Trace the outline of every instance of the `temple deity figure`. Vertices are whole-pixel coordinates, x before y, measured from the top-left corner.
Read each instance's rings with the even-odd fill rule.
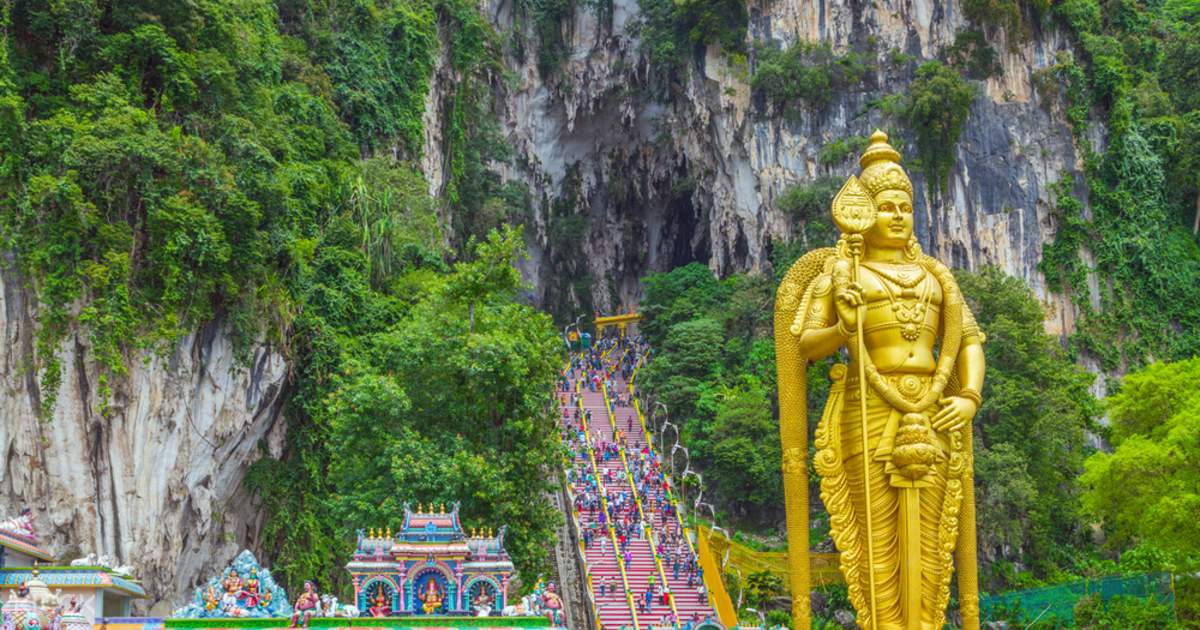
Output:
[[[830,515],[831,531],[859,625],[866,630],[941,630],[957,556],[959,597],[964,630],[979,630],[979,622],[971,443],[972,421],[980,405],[984,369],[983,336],[948,267],[922,252],[913,233],[913,187],[885,133],[876,130],[860,160],[862,174],[850,177],[833,201],[832,215],[842,234],[835,248],[812,250],[791,266],[779,288],[776,302],[775,331],[794,630],[810,629],[808,567],[807,364],[835,354],[848,357],[848,364],[835,363],[830,372],[832,386],[814,439],[822,500]]]
[[[320,610],[320,597],[316,590],[314,583],[307,580],[304,584],[303,591],[296,601],[290,621],[289,628],[295,628],[299,624],[306,628],[308,627],[309,619],[317,614]]]
[[[386,617],[391,613],[391,609],[387,602],[383,588],[379,588],[374,599],[373,605],[368,610],[371,617]]]
[[[430,578],[426,583],[424,590],[420,593],[419,598],[422,603],[422,610],[426,615],[433,614],[441,607],[443,599],[436,583],[436,579]]]
[[[222,586],[226,594],[233,594],[235,595],[241,592],[242,581],[237,572],[232,569],[227,569],[227,573],[222,582]]]
[[[259,591],[259,581],[256,571],[252,571],[250,577],[245,581],[239,594],[239,598],[241,605],[247,608],[253,608],[262,604],[262,597]]]
[[[23,507],[16,517],[2,521],[0,521],[0,530],[16,535],[36,544],[37,536],[33,523],[34,515],[30,507]]]
[[[205,591],[204,600],[204,606],[205,610],[210,611],[216,610],[220,605],[220,596],[217,594],[216,589],[211,586]]]
[[[558,624],[562,623],[561,615],[562,609],[562,602],[558,594],[557,595],[554,583],[549,583],[541,594],[542,607],[546,611],[551,623]]]

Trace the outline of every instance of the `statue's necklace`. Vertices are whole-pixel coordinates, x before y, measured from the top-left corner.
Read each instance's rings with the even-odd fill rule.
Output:
[[[913,288],[925,278],[926,272],[924,268],[918,265],[911,265],[912,268],[903,267],[895,270],[888,270],[874,263],[862,262],[863,265],[878,275],[903,288]]]
[[[924,268],[918,266],[915,271],[901,270],[894,273],[885,271],[865,262],[864,265],[883,280],[882,284],[888,295],[893,313],[901,327],[901,336],[910,342],[915,342],[919,337],[932,293],[924,282],[926,275]],[[900,287],[900,296],[892,289],[892,283]],[[921,294],[917,295],[916,288],[921,282]]]

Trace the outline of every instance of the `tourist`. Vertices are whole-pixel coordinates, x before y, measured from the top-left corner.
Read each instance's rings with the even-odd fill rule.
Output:
[[[606,596],[608,588],[608,576],[603,576],[600,581],[600,596],[602,597]]]

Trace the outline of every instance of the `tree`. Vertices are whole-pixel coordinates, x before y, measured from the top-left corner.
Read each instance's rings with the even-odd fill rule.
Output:
[[[1079,515],[1079,497],[1074,481],[1089,450],[1085,431],[1092,429],[1100,408],[1088,389],[1094,377],[1072,362],[1054,338],[1043,332],[1043,308],[1022,281],[1006,275],[992,266],[975,273],[956,272],[963,292],[987,338],[984,346],[987,368],[982,404],[975,421],[977,503],[980,552],[988,565],[1016,563],[1043,577],[1071,566],[1073,550],[1086,545]],[[991,576],[993,586],[1002,586],[999,570]]]
[[[1105,401],[1111,425],[1112,453],[1099,452],[1089,457],[1081,481],[1084,489],[1083,504],[1088,514],[1098,519],[1104,529],[1109,547],[1118,550],[1135,544],[1164,553],[1171,569],[1193,571],[1200,563],[1200,523],[1195,516],[1200,513],[1200,391],[1196,387],[1200,374],[1200,357],[1173,363],[1155,363],[1125,377],[1118,392]]]
[[[766,517],[776,512],[783,501],[782,482],[779,463],[782,459],[778,425],[772,414],[770,394],[754,376],[745,375],[739,385],[723,389],[717,395],[715,418],[703,428],[704,440],[695,444],[710,462],[705,471],[705,478],[721,498],[722,503],[731,507],[750,520],[764,521]]]

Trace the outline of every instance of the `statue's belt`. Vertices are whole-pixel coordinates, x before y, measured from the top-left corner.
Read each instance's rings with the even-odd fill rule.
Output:
[[[857,376],[852,376],[846,379],[844,394],[846,402],[842,411],[841,438],[839,448],[844,459],[862,452],[861,438],[846,439],[847,434],[859,436],[861,429],[861,419],[859,415],[859,389]],[[891,409],[882,433],[871,446],[874,450],[873,461],[890,462],[895,437],[903,412],[890,407],[869,385],[867,389],[868,415],[875,415],[872,410],[878,410],[880,405],[887,406]],[[914,402],[926,394],[933,381],[933,375],[909,374],[880,375],[888,381],[889,385],[905,398]],[[944,456],[949,451],[949,442],[944,432],[932,431],[934,442]],[[931,418],[938,408],[936,404],[925,412]]]

